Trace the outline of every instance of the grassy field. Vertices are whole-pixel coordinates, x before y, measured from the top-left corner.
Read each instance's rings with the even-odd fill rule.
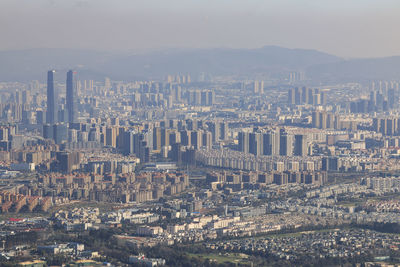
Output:
[[[304,234],[318,233],[327,232],[332,232],[340,230],[341,229],[333,229],[330,228],[326,229],[314,230],[297,232],[287,233],[280,233],[268,234],[255,237],[253,238],[256,239],[262,239],[267,237],[270,238],[279,238],[292,237],[296,237],[300,236]]]
[[[245,254],[239,253],[213,253],[209,254],[187,254],[189,257],[194,258],[199,258],[205,260],[207,259],[214,262],[219,264],[224,263],[234,263],[232,264],[238,263],[246,265],[251,266],[251,262],[248,259],[249,256]]]
[[[367,197],[366,199],[358,200],[359,199],[352,201],[341,201],[337,203],[338,206],[347,207],[354,207],[359,205],[363,205],[367,200]]]

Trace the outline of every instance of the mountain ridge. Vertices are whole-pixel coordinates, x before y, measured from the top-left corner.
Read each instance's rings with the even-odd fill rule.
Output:
[[[45,48],[0,51],[0,81],[23,81],[38,80],[45,81],[47,69],[55,69],[61,72],[71,69],[77,69],[82,79],[102,79],[107,76],[114,80],[161,79],[168,74],[189,73],[195,76],[201,73],[216,75],[241,75],[250,77],[257,74],[284,75],[292,71],[305,71],[307,77],[316,81],[349,81],[375,79],[389,79],[400,78],[400,56],[364,59],[346,59],[312,49],[291,49],[278,46],[268,45],[263,47],[250,49],[240,48],[177,48],[163,49],[142,53],[96,51],[85,49]]]

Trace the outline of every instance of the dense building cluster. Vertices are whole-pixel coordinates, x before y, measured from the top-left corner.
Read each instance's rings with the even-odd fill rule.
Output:
[[[69,262],[85,261],[93,265],[116,254],[112,249],[136,252],[114,261],[117,266],[134,263],[167,264],[171,261],[162,257],[147,258],[142,253],[158,247],[165,248],[196,241],[207,251],[242,251],[248,254],[271,252],[262,257],[293,263],[305,257],[304,245],[313,249],[310,256],[314,261],[317,248],[323,252],[325,261],[331,258],[344,260],[353,257],[360,259],[370,255],[352,234],[358,233],[361,241],[365,230],[356,230],[349,235],[343,228],[383,227],[399,224],[397,196],[400,186],[398,177],[399,139],[398,87],[396,82],[360,84],[356,83],[327,86],[316,86],[309,82],[301,72],[291,72],[282,85],[257,76],[249,80],[205,77],[200,81],[187,74],[168,75],[165,79],[124,82],[106,78],[102,81],[83,79],[77,71],[68,71],[65,82],[58,79],[59,71],[48,71],[46,83],[37,82],[1,84],[0,160],[4,169],[0,171],[0,212],[12,216],[39,214],[43,218],[32,221],[18,217],[0,226],[8,238],[21,234],[32,235],[35,228],[41,235],[47,231],[56,244],[45,241],[37,245],[29,244],[25,252],[35,261],[46,255],[65,255]],[[262,244],[248,238],[256,235],[264,236],[282,232],[298,232],[307,229],[339,227],[340,231],[305,233],[299,238],[269,239]],[[12,247],[9,240],[3,255],[12,258],[24,249]],[[86,239],[89,249],[81,247],[69,237],[77,235]],[[395,251],[382,244],[376,244],[377,251]],[[210,241],[223,238],[223,243]],[[240,236],[244,242],[234,241]],[[56,231],[67,234],[57,236]]]

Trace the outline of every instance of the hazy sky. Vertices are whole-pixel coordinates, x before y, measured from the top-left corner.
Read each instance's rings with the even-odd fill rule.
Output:
[[[292,48],[306,48],[315,49],[346,57],[370,57],[400,55],[400,0],[395,0],[0,0],[0,50],[47,47],[58,48],[87,48],[99,50],[137,50],[173,47],[219,47],[252,48],[268,45],[277,45]]]

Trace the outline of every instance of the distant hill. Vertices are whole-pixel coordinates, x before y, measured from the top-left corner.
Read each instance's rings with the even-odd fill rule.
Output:
[[[204,49],[168,49],[140,54],[118,53],[71,49],[38,49],[7,51],[0,51],[0,81],[27,81],[36,80],[45,81],[47,69],[55,69],[62,73],[72,68],[77,69],[81,79],[92,79],[101,80],[107,76],[113,79],[126,81],[150,78],[158,79],[164,77],[168,74],[189,73],[195,77],[202,72],[215,75],[241,74],[246,75],[273,73],[286,73],[290,71],[305,71],[307,77],[315,81],[334,82],[361,81],[383,79],[387,80],[400,79],[400,56],[383,58],[363,59],[353,59],[347,60],[325,53],[314,50],[292,49],[274,46],[267,46],[257,49],[230,49],[226,48]],[[58,79],[65,79],[61,73]]]
[[[38,49],[7,51],[0,51],[0,81],[22,81],[39,80],[44,81],[46,77],[46,71],[50,69],[56,69],[61,72],[71,68],[77,69],[82,78],[103,79],[106,75],[113,79],[132,80],[139,78],[161,78],[168,74],[185,73],[198,74],[202,72],[214,74],[246,74],[301,70],[317,65],[329,66],[329,64],[340,62],[341,58],[314,50],[291,49],[274,46],[266,46],[258,49],[227,49],[223,48],[213,49],[168,49],[150,53],[140,54],[116,53],[69,49]]]
[[[188,49],[166,50],[154,53],[139,55],[125,56],[112,60],[103,68],[105,72],[110,73],[117,69],[119,73],[112,73],[121,78],[137,75],[151,77],[163,76],[173,73],[188,73],[197,74],[202,72],[216,74],[243,74],[262,73],[274,71],[282,71],[301,70],[316,64],[326,64],[340,61],[341,59],[335,56],[313,50],[291,49],[273,46],[268,46],[258,49]]]
[[[336,82],[339,81],[344,82],[359,81],[382,80],[400,80],[400,56],[394,56],[392,57],[365,59],[359,59],[345,60],[337,62],[325,64],[318,64],[307,68],[307,77],[312,79],[324,81],[332,81]]]

